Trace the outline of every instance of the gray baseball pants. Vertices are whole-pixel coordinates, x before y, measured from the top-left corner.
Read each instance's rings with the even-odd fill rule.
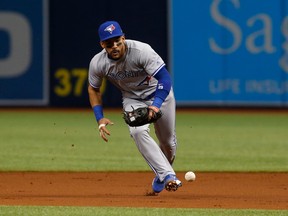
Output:
[[[176,105],[173,90],[171,90],[165,101],[163,103],[160,109],[164,115],[154,124],[155,133],[158,140],[159,144],[150,136],[150,124],[145,125],[137,127],[129,127],[130,135],[134,140],[136,144],[139,151],[142,155],[155,174],[159,177],[160,181],[163,181],[166,175],[171,174],[175,174],[172,165],[176,153],[177,143],[175,128],[175,109]],[[145,107],[151,105],[154,99],[146,101],[128,98],[123,98],[123,109],[126,111],[132,111],[132,106],[135,110],[140,107]]]

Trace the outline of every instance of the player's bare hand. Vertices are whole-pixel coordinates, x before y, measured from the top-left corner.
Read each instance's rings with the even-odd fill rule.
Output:
[[[149,120],[153,118],[154,117],[156,113],[158,113],[160,109],[158,107],[152,106],[147,107],[149,108],[149,117],[148,115]]]
[[[98,123],[99,127],[97,128],[99,128],[99,132],[102,139],[106,142],[108,142],[108,140],[107,135],[111,136],[110,135],[109,129],[108,131],[106,127],[108,125],[113,125],[114,123],[110,121],[110,120],[106,118],[101,118],[103,119],[100,119]]]

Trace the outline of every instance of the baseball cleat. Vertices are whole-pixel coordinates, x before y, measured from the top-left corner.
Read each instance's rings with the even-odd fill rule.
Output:
[[[162,183],[158,177],[157,175],[153,180],[152,183],[152,188],[155,193],[160,193],[165,187],[164,180]]]
[[[180,180],[178,179],[177,178],[175,175],[167,175],[164,180],[165,189],[168,191],[176,191],[180,186],[181,188],[182,184]]]

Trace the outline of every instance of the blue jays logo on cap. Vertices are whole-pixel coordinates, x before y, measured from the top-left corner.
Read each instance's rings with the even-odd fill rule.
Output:
[[[111,35],[115,29],[115,26],[112,24],[110,25],[104,29],[104,31],[108,31]]]
[[[123,36],[124,34],[118,22],[114,21],[108,21],[106,22],[105,22],[99,26],[98,32],[100,40],[100,41],[104,41],[109,39],[115,37]]]

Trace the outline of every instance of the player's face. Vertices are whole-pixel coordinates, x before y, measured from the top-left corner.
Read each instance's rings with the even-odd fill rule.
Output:
[[[112,38],[105,41],[100,42],[101,46],[105,49],[108,54],[108,56],[112,59],[117,60],[121,58],[125,53],[126,49],[125,44],[125,37],[123,36],[119,36],[121,37]]]

